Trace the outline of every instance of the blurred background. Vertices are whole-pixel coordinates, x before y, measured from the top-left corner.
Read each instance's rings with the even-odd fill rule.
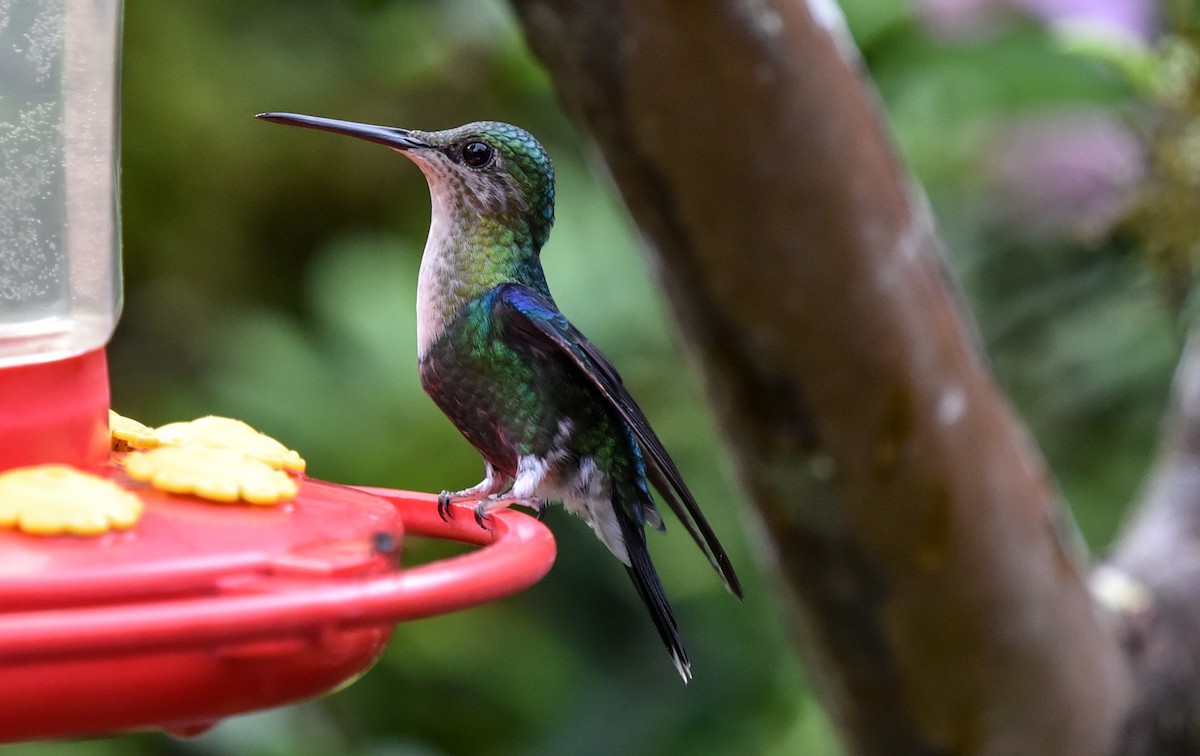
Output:
[[[790,645],[750,510],[742,505],[701,394],[639,250],[637,236],[592,152],[558,109],[547,78],[525,48],[509,8],[496,0],[126,1],[123,112],[124,315],[110,350],[114,408],[151,425],[213,413],[240,417],[304,453],[314,476],[336,481],[434,491],[467,487],[481,478],[482,462],[420,391],[415,368],[415,280],[430,216],[426,184],[414,166],[372,144],[255,121],[254,113],[278,109],[429,130],[486,118],[515,122],[539,136],[558,170],[558,222],[543,256],[551,287],[563,309],[618,366],[690,482],[747,584],[744,605],[730,598],[678,526],[650,543],[693,657],[695,682],[682,686],[623,571],[581,522],[556,509],[546,516],[561,545],[557,565],[542,584],[497,605],[400,626],[384,659],[357,684],[320,700],[225,722],[192,740],[152,734],[100,740],[0,747],[0,754],[659,754],[784,753],[837,754],[836,741]],[[1137,220],[1160,64],[1159,21],[1149,0],[923,0],[843,0],[842,5],[880,94],[899,148],[928,194],[1000,379],[1044,450],[1092,548],[1103,550],[1149,465],[1187,310],[1188,288],[1142,253]],[[406,557],[417,562],[446,553],[435,544],[413,542]]]

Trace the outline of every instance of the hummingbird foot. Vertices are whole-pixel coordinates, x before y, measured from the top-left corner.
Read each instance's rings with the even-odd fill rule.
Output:
[[[447,491],[443,491],[438,495],[437,505],[437,509],[439,517],[443,522],[449,522],[453,517],[451,508],[452,498],[451,492]]]
[[[451,505],[456,502],[467,501],[483,502],[487,498],[493,497],[508,488],[511,482],[511,478],[505,477],[489,464],[485,464],[485,479],[473,487],[460,491],[453,492],[444,490],[439,494],[437,504],[439,518],[448,523],[453,517]]]
[[[488,510],[487,503],[480,501],[474,509],[474,517],[477,524],[481,529],[487,529],[486,523],[492,520],[492,516],[486,511]]]
[[[505,495],[499,494],[478,501],[474,511],[474,516],[477,524],[482,528],[486,527],[486,523],[492,519],[490,512],[494,510],[506,508],[514,504],[530,507],[534,512],[535,519],[540,520],[547,505],[540,499],[535,497],[517,498]]]

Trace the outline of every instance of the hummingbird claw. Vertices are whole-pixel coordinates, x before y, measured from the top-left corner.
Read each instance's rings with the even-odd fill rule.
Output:
[[[440,519],[445,522],[449,522],[453,518],[451,507],[451,493],[448,491],[443,491],[439,494],[437,504],[438,514]]]
[[[476,522],[481,529],[486,529],[487,527],[485,523],[491,520],[492,516],[488,514],[485,504],[481,502],[474,508],[474,517]]]

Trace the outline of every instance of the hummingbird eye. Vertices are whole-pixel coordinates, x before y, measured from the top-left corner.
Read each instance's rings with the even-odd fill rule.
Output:
[[[492,161],[494,153],[494,149],[489,145],[481,141],[473,141],[464,145],[462,149],[462,158],[464,163],[468,166],[474,168],[482,168]]]

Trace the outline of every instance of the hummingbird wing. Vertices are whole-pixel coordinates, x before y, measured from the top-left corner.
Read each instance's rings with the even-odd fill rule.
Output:
[[[572,325],[547,296],[521,284],[505,283],[494,289],[492,314],[498,324],[526,341],[560,351],[579,367],[582,374],[627,423],[644,454],[648,478],[682,523],[733,594],[742,599],[742,589],[731,562],[673,461],[642,411],[625,387],[618,373],[598,349]]]

